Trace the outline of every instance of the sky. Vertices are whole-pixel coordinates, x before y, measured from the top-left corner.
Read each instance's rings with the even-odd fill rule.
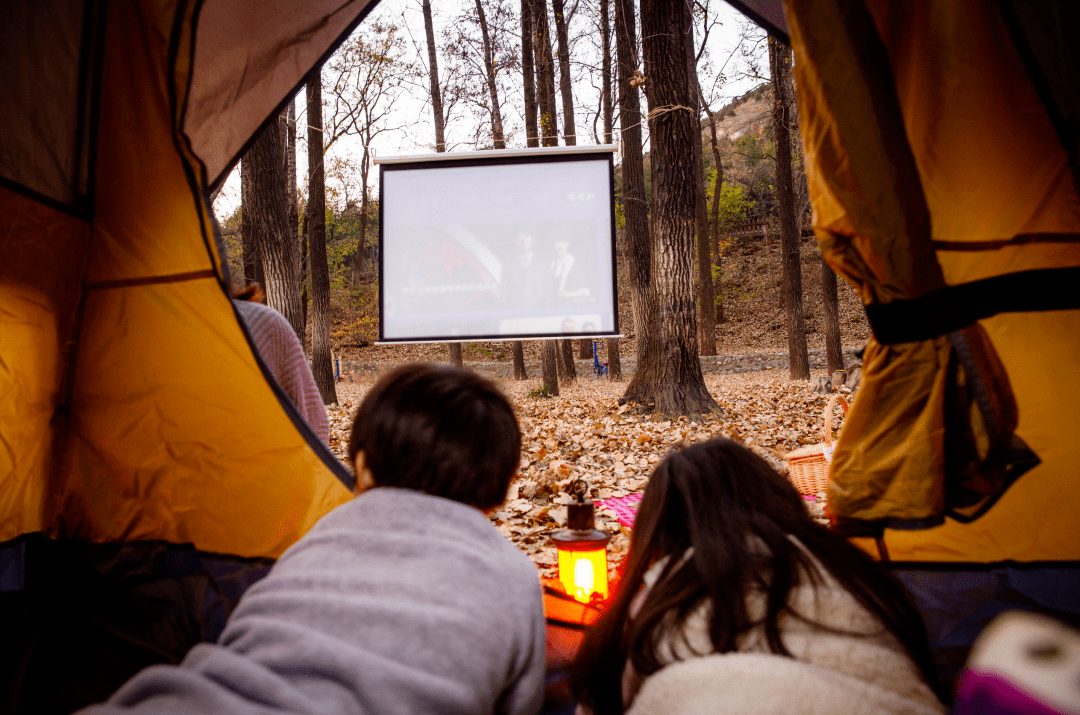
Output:
[[[396,101],[388,123],[396,128],[378,135],[370,145],[375,155],[424,154],[434,152],[434,119],[426,87],[427,51],[420,0],[382,0],[355,33],[370,32],[373,22],[393,23],[402,26],[407,58],[417,63],[425,78]],[[743,16],[722,0],[710,0],[709,15],[711,19],[705,54],[699,64],[699,81],[713,111],[762,83],[745,51],[749,47],[760,59],[763,43],[741,41],[750,27]],[[574,85],[575,115],[579,144],[594,144],[592,119],[600,102],[599,79],[588,75],[586,66],[599,64],[593,5],[596,0],[564,0],[571,39],[571,76],[577,76]],[[448,152],[474,151],[490,140],[489,122],[478,107],[460,101],[452,112],[446,130]],[[509,148],[525,147],[521,70],[506,70],[500,76],[500,101]],[[476,5],[468,0],[432,0],[436,44],[442,50],[454,38],[458,28],[469,24],[461,18]],[[240,205],[239,169],[229,176],[213,208],[220,221],[226,220]],[[305,193],[307,160],[304,124],[306,115],[304,92],[300,92],[296,102],[298,126],[297,186]],[[363,145],[357,137],[342,137],[327,154],[328,167],[337,158],[359,162]],[[378,166],[372,168],[368,179],[369,191],[378,192]],[[440,76],[445,81],[451,65],[440,51]],[[503,0],[504,4],[517,9],[520,5],[514,0]],[[357,178],[350,194],[357,197],[359,189]],[[520,26],[508,28],[519,40]],[[696,40],[700,46],[702,31],[699,23]],[[562,103],[558,96],[561,129]],[[324,70],[324,86],[328,79],[328,70]],[[647,151],[648,131],[643,132]],[[765,35],[755,31],[753,40]],[[614,113],[617,137],[618,113]],[[492,10],[485,10],[492,22]],[[641,108],[647,108],[644,95]]]

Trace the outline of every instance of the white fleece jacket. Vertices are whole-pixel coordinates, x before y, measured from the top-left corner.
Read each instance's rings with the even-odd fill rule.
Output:
[[[921,677],[919,670],[898,641],[833,578],[819,565],[817,588],[806,579],[789,597],[788,607],[813,622],[859,635],[835,634],[786,613],[780,616],[781,638],[794,658],[772,655],[761,626],[741,636],[736,653],[715,654],[708,633],[709,604],[703,604],[691,614],[682,628],[660,641],[659,656],[667,666],[642,681],[627,714],[632,715],[709,715],[731,713],[767,715],[797,713],[890,713],[898,715],[936,715],[946,710]],[[761,591],[748,596],[749,617],[757,621],[765,614],[765,597]],[[664,565],[660,562],[646,576],[646,587],[651,587]]]

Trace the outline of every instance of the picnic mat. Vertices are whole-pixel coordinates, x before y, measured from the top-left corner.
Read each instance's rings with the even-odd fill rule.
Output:
[[[619,523],[625,527],[632,528],[637,511],[638,505],[642,498],[641,492],[634,492],[621,497],[615,497],[596,501],[597,506],[614,512]]]

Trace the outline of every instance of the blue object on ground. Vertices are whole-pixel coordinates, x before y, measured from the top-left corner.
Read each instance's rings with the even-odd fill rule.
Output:
[[[591,343],[594,361],[593,370],[597,379],[608,374],[608,363],[600,363],[598,357],[601,344],[601,340],[593,340]]]

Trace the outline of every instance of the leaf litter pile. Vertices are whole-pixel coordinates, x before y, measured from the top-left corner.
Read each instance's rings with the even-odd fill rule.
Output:
[[[540,380],[499,381],[499,386],[516,406],[523,439],[520,467],[504,505],[490,515],[496,527],[535,562],[544,578],[555,577],[557,555],[547,534],[567,525],[568,484],[581,477],[588,482],[593,501],[622,497],[643,490],[655,465],[673,448],[717,437],[728,437],[745,445],[786,475],[788,470],[782,455],[801,446],[823,442],[823,413],[829,397],[812,391],[811,382],[788,379],[786,371],[768,370],[762,372],[705,376],[707,387],[726,414],[695,420],[636,414],[634,406],[617,404],[627,383],[582,378],[560,388],[560,397],[536,398]],[[330,447],[339,458],[347,461],[347,445],[352,416],[374,380],[338,384],[339,405],[327,406],[331,424]],[[607,551],[612,572],[627,555],[630,530],[617,521],[614,511],[597,507],[596,527],[614,535]],[[823,521],[824,493],[806,502],[810,515]],[[844,421],[838,408],[833,422],[838,432]]]

